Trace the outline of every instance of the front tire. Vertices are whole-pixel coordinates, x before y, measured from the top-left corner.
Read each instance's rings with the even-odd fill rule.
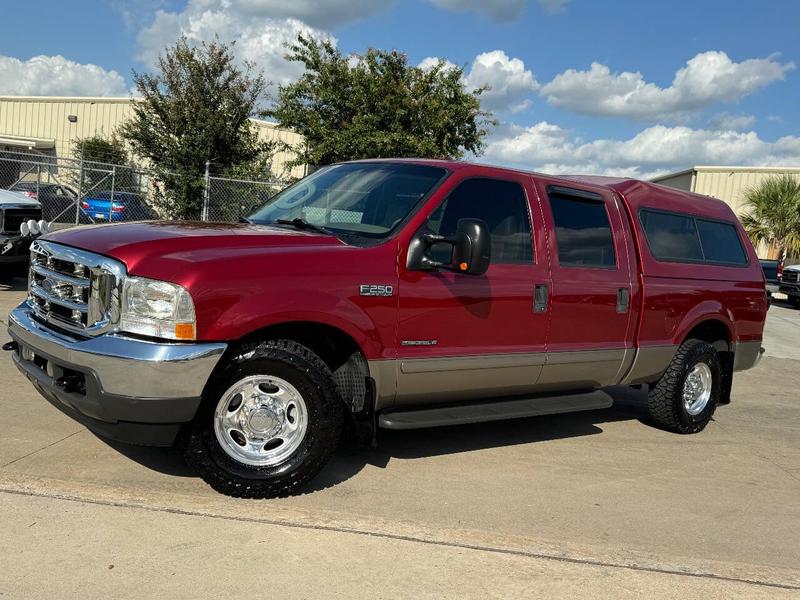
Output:
[[[204,403],[184,438],[184,455],[187,462],[212,488],[226,495],[250,498],[270,498],[290,495],[310,481],[326,464],[338,445],[343,427],[343,408],[330,371],[324,362],[308,348],[291,340],[274,340],[256,344],[243,349],[215,378],[204,395]]]
[[[720,397],[721,383],[721,365],[719,355],[710,343],[696,339],[688,339],[680,346],[664,374],[648,392],[648,406],[650,417],[656,426],[671,431],[684,434],[701,432],[713,416]]]

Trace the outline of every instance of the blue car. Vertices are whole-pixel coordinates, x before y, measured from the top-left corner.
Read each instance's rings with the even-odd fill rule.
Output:
[[[81,203],[82,212],[90,220],[96,222],[111,222],[158,219],[158,215],[145,201],[142,195],[129,192],[113,192],[113,202],[111,191],[101,191],[97,192],[91,192],[84,197]]]

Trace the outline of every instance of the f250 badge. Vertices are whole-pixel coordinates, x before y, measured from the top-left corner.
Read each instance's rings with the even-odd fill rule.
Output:
[[[366,296],[389,297],[393,295],[393,285],[388,285],[362,284],[360,287],[360,296]]]

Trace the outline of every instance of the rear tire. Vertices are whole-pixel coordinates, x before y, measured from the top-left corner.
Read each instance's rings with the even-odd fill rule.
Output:
[[[648,408],[650,417],[654,424],[660,428],[684,434],[701,432],[712,418],[720,397],[721,385],[721,368],[720,357],[712,345],[706,341],[695,339],[688,339],[681,344],[665,372],[648,393]]]
[[[800,296],[788,296],[788,300],[791,306],[796,309],[800,309]]]
[[[247,346],[217,374],[205,393],[202,407],[183,439],[184,455],[187,462],[215,491],[231,496],[247,498],[268,498],[288,496],[310,481],[326,464],[339,444],[343,425],[343,409],[329,367],[307,347],[290,340],[274,340]]]

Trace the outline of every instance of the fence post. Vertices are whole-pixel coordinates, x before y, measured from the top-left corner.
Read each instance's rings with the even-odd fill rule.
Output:
[[[81,156],[79,166],[79,176],[78,191],[75,206],[75,225],[79,225],[79,219],[81,207],[82,194],[84,178],[84,163],[83,144],[81,147]]]
[[[204,186],[203,204],[201,216],[201,221],[208,221],[209,219],[210,186],[210,161],[206,161],[205,165]]]
[[[109,209],[108,222],[111,223],[113,218],[114,195],[115,191],[115,182],[116,166],[113,165],[111,175],[111,187],[110,194]]]

